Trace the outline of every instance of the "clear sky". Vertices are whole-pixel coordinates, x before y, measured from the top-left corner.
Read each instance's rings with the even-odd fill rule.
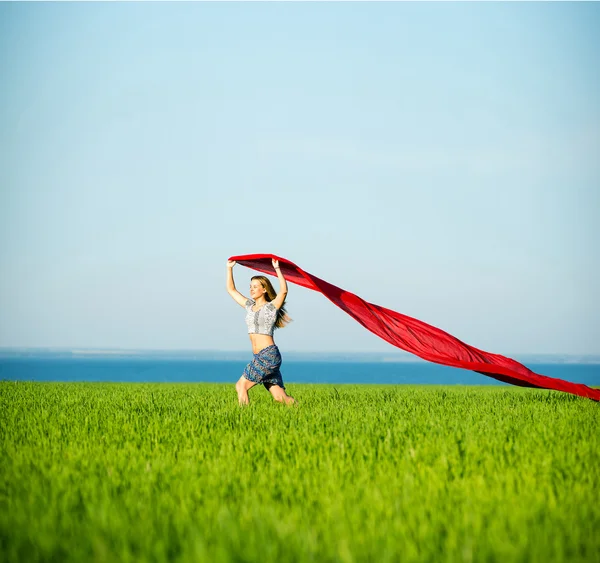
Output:
[[[0,4],[0,346],[27,346],[241,350],[249,347],[242,311],[225,292],[226,257],[246,253],[274,253],[365,299],[438,326],[474,346],[496,353],[600,353],[600,64],[600,4],[576,3],[110,3]],[[319,294],[293,285],[287,299],[293,323],[276,335],[282,351],[393,351]],[[251,270],[235,268],[238,289],[246,293]]]

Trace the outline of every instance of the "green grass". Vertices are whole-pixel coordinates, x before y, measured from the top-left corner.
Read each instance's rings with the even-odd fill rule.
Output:
[[[461,387],[289,385],[300,405],[290,408],[273,402],[264,388],[252,389],[250,407],[238,408],[233,385],[185,384],[20,383],[0,381],[0,559],[5,562],[66,561],[169,561],[326,562],[495,561],[552,562],[598,561],[600,552],[600,405],[561,393],[505,387]]]

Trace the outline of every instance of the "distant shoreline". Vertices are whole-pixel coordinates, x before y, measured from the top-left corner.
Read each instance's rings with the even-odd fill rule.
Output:
[[[247,360],[250,353],[245,351],[195,350],[172,350],[122,349],[108,348],[104,349],[84,348],[22,348],[0,347],[0,359],[20,358],[59,359],[109,359],[135,359],[217,361],[230,361]],[[301,352],[287,351],[284,358],[289,362],[341,362],[364,363],[421,363],[426,361],[402,351],[380,352]],[[600,364],[600,355],[590,354],[505,354],[507,356],[525,364]]]

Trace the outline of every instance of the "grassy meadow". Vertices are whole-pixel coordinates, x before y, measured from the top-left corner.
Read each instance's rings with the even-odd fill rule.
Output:
[[[349,562],[474,561],[571,562],[600,561],[600,406],[592,401],[554,392],[505,387],[370,386],[356,385],[289,385],[288,389],[300,402],[295,408],[276,404],[262,387],[250,390],[251,406],[238,407],[233,384],[133,384],[4,382],[0,383],[0,560],[6,562],[66,561]]]

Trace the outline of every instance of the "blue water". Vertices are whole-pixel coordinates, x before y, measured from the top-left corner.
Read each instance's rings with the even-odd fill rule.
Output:
[[[234,383],[241,375],[247,362],[241,361],[180,360],[122,358],[51,358],[0,358],[0,380],[139,382],[221,382]],[[285,383],[426,384],[501,385],[497,380],[472,372],[429,363],[307,362],[283,361],[282,372]],[[600,386],[600,364],[529,364],[528,367],[537,373],[591,386]]]

